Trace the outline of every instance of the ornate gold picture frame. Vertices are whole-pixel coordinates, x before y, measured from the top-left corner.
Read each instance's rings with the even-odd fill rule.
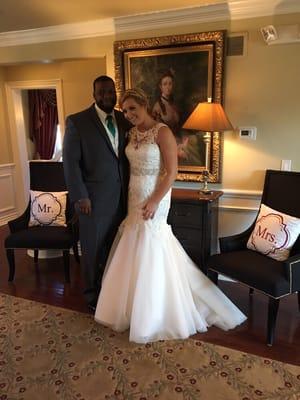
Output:
[[[176,137],[178,149],[178,180],[185,181],[202,181],[202,172],[205,168],[203,133],[188,131],[181,128],[185,121],[199,102],[203,102],[211,98],[213,102],[222,103],[223,72],[225,31],[213,31],[200,33],[118,41],[114,43],[116,89],[119,96],[129,87],[140,87],[146,92],[149,98],[153,116],[169,125]],[[209,182],[217,183],[221,181],[222,137],[221,133],[215,132],[211,138],[209,153]],[[168,98],[166,94],[167,87],[169,83]]]

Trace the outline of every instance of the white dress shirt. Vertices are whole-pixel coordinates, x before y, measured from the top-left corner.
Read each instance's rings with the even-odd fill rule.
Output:
[[[95,104],[95,108],[98,116],[100,120],[105,128],[113,148],[117,156],[118,156],[118,148],[119,140],[118,129],[115,116],[114,110],[109,114],[106,113],[98,107],[96,103]],[[107,124],[106,119],[107,115],[111,115],[113,119],[114,127],[115,125],[115,136],[112,135],[107,126]]]

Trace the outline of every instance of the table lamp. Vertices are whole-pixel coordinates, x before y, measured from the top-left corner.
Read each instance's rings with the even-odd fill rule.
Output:
[[[196,130],[204,132],[203,140],[205,145],[205,168],[202,173],[203,177],[203,186],[200,190],[200,193],[205,194],[211,194],[211,190],[208,189],[209,169],[209,149],[211,137],[211,133],[216,132],[220,132],[234,129],[231,123],[225,113],[221,104],[219,103],[212,103],[209,98],[208,102],[202,102],[198,104],[186,121],[183,126],[184,129]]]

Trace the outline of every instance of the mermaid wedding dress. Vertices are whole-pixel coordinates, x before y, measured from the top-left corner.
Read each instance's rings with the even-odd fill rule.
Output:
[[[149,197],[163,177],[165,172],[160,150],[156,142],[158,131],[163,124],[159,123],[146,132],[139,132],[136,127],[131,129],[129,143],[125,151],[130,163],[130,178],[128,198],[128,215],[122,223],[112,247],[105,272],[95,314],[96,321],[117,331],[130,330],[129,341],[142,343],[160,340],[185,338],[197,332],[205,332],[209,326],[214,325],[224,330],[231,329],[240,324],[247,318],[197,267],[186,253],[174,235],[167,221],[171,197],[171,188],[161,201],[153,219],[144,220],[142,216],[142,207],[145,201]]]

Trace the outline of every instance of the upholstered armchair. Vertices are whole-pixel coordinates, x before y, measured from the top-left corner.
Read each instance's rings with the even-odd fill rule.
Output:
[[[76,216],[67,196],[65,199],[66,205],[64,214],[65,224],[58,226],[54,224],[30,226],[29,224],[32,214],[32,199],[30,200],[26,209],[22,215],[8,223],[10,231],[10,233],[5,240],[5,245],[9,268],[9,281],[13,281],[15,273],[15,264],[14,249],[30,249],[34,250],[34,262],[38,263],[39,250],[61,250],[63,255],[65,282],[70,282],[69,260],[71,247],[73,250],[75,258],[79,263],[78,244],[78,224],[76,220]],[[63,162],[43,161],[31,161],[29,164],[30,178],[30,189],[36,191],[44,192],[50,195],[54,192],[62,192],[66,191],[66,186],[64,178],[63,166]]]
[[[298,302],[300,310],[300,239],[299,235],[293,246],[287,259],[283,261],[279,261],[271,257],[260,252],[247,248],[247,244],[256,224],[256,219],[253,224],[244,232],[240,234],[220,239],[220,254],[213,255],[209,258],[207,267],[210,278],[216,283],[218,282],[218,274],[222,274],[247,286],[250,288],[249,295],[253,295],[254,289],[269,297],[267,332],[267,345],[273,345],[276,320],[280,299],[293,293],[298,292]],[[275,210],[288,215],[300,218],[300,172],[294,172],[267,170],[266,173],[261,203]],[[274,239],[270,236],[270,240]],[[263,234],[261,229],[260,234]]]

